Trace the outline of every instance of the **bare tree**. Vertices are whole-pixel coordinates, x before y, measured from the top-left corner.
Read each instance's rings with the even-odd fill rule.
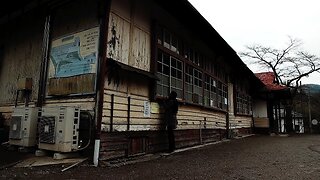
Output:
[[[287,86],[291,91],[291,95],[293,99],[296,94],[300,84],[302,78],[306,77],[315,72],[320,72],[320,59],[318,56],[314,55],[302,50],[302,41],[289,37],[289,41],[286,46],[282,49],[278,49],[257,45],[247,46],[246,52],[241,52],[240,56],[245,58],[247,60],[251,60],[251,63],[259,65],[261,68],[271,70],[274,74],[276,83]],[[285,102],[286,118],[285,116],[286,121],[285,126],[287,132],[293,132],[292,116],[291,115],[293,104],[292,100],[288,100]]]
[[[317,56],[302,50],[302,41],[289,37],[289,41],[285,48],[281,49],[277,49],[269,47],[258,45],[246,46],[247,50],[245,52],[241,52],[240,56],[251,60],[253,64],[258,64],[261,68],[266,69],[273,71],[276,79],[276,83],[289,87],[293,88],[299,86],[299,83],[303,77],[307,77],[312,73],[320,71],[320,60]]]

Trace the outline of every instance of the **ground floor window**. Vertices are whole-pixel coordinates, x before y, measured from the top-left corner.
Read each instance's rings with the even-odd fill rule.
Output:
[[[204,105],[207,106],[219,108],[225,110],[227,110],[228,105],[227,94],[227,86],[221,82],[216,80],[216,79],[208,75],[205,75],[204,98]]]
[[[236,110],[237,114],[250,115],[252,114],[252,105],[251,101],[252,101],[250,96],[246,94],[241,92],[237,92],[236,95]]]
[[[228,106],[227,94],[228,88],[226,84],[219,80],[209,73],[204,72],[201,68],[191,65],[184,60],[176,57],[159,49],[158,51],[157,64],[157,75],[159,79],[157,82],[157,96],[163,97],[167,97],[171,91],[177,92],[178,98],[185,101],[185,102],[202,105],[208,107],[212,107],[224,110],[227,110]]]
[[[157,83],[157,94],[160,96],[168,96],[171,91],[173,91],[177,92],[177,97],[182,99],[183,91],[183,81],[182,77],[183,71],[183,66],[182,62],[171,56],[160,51],[159,51],[158,55],[157,66],[158,70],[157,75],[160,79]]]
[[[203,95],[202,88],[203,84],[202,83],[202,72],[191,66],[186,66],[185,79],[185,100],[188,102],[190,102],[198,104],[202,104],[202,93]]]

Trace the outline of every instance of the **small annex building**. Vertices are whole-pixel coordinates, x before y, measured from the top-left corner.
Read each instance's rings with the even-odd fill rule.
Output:
[[[260,133],[272,133],[270,132],[279,133],[285,133],[285,105],[287,100],[291,98],[290,91],[288,87],[280,85],[275,82],[275,76],[273,72],[263,72],[254,74],[264,83],[265,87],[264,93],[260,94],[261,98],[260,99],[258,105],[255,106],[256,110],[254,110],[255,124],[255,132]],[[261,99],[264,99],[263,102]]]

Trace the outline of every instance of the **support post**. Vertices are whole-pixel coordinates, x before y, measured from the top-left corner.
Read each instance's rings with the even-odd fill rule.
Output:
[[[96,102],[95,107],[96,127],[95,140],[94,151],[94,155],[93,160],[94,166],[98,166],[98,162],[99,158],[101,132],[102,120],[103,109],[104,93],[105,78],[106,72],[106,62],[107,42],[108,28],[109,20],[110,8],[111,4],[111,0],[101,0],[99,1],[98,2],[98,9],[99,14],[98,14],[100,22],[99,43],[98,60],[99,64],[98,68],[96,86]]]

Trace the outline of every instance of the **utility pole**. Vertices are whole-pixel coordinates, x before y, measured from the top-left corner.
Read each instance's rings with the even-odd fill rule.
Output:
[[[310,133],[312,133],[312,125],[311,120],[312,122],[311,118],[311,114],[310,101],[310,89],[308,86],[308,107],[309,119],[309,123]]]

